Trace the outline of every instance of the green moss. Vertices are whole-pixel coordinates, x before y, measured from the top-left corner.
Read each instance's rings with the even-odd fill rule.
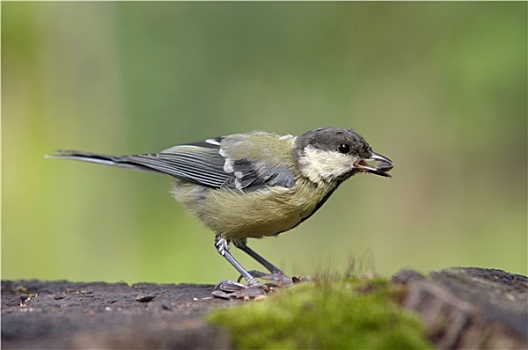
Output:
[[[348,349],[352,348],[363,349],[420,349],[433,347],[426,339],[424,327],[418,317],[403,310],[396,303],[396,293],[387,279],[379,279],[364,281],[350,279],[337,282],[303,283],[275,292],[264,300],[215,311],[208,316],[208,322],[229,329],[237,349]]]

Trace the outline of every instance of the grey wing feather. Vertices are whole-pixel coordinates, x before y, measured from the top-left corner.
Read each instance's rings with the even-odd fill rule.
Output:
[[[172,148],[170,153],[164,153],[115,156],[71,150],[61,150],[49,157],[71,159],[138,170],[163,173],[177,178],[186,181],[214,188],[218,188],[224,185],[232,175],[223,171],[223,167],[225,160],[222,156],[213,150],[205,149],[198,150],[196,146],[179,146],[177,151],[176,147]]]
[[[177,146],[163,151],[159,156],[171,157],[167,154],[174,154],[180,156],[184,154],[189,163],[179,162],[180,170],[184,170],[187,175],[192,175],[192,179],[187,179],[188,181],[199,180],[201,184],[213,187],[221,187],[236,188],[248,192],[259,190],[269,186],[278,186],[290,188],[295,184],[295,174],[289,169],[282,166],[274,166],[268,163],[246,158],[237,159],[230,150],[237,145],[247,147],[240,144],[246,140],[247,134],[239,134],[226,137],[219,137],[182,146]],[[208,183],[213,179],[217,179],[216,186]],[[207,151],[207,159],[203,159],[205,152]]]
[[[293,187],[295,181],[295,175],[288,168],[275,166],[249,159],[226,159],[226,155],[222,155],[221,146],[222,137],[217,138],[191,144],[172,147],[159,153],[133,155],[127,156],[114,156],[69,150],[59,151],[51,157],[72,159],[138,170],[158,172],[166,174],[185,181],[213,188],[218,188],[222,187],[235,188],[248,192],[259,190],[269,186]]]
[[[228,180],[226,184],[230,187],[238,188],[249,192],[261,189],[265,186],[278,186],[290,188],[295,184],[295,176],[292,171],[284,167],[271,166],[271,165],[264,162],[257,162],[244,159],[234,161],[232,165],[234,176]]]
[[[204,149],[198,150],[196,146],[180,146],[178,152],[173,148],[174,152],[168,153],[163,152],[156,154],[132,156],[127,157],[130,161],[147,166],[158,171],[183,180],[202,185],[215,188],[219,188],[225,184],[233,174],[226,173],[223,169],[225,160],[221,155],[216,152]]]

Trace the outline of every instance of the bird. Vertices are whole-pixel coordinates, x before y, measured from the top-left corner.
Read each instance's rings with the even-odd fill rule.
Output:
[[[116,156],[72,150],[59,150],[47,157],[76,160],[131,169],[165,174],[173,177],[171,195],[195,217],[215,233],[215,248],[238,272],[248,285],[226,280],[216,285],[219,295],[250,289],[268,292],[270,288],[257,280],[265,278],[287,284],[292,280],[277,267],[249,247],[247,243],[248,239],[274,236],[294,228],[314,214],[328,199],[341,183],[358,173],[369,173],[384,177],[391,177],[388,172],[393,168],[393,163],[389,158],[374,152],[363,137],[351,129],[332,127],[323,127],[308,131],[298,136],[282,135],[260,131],[233,134],[175,146],[156,153]],[[231,244],[244,252],[261,264],[270,274],[246,269],[231,254]],[[367,162],[377,162],[373,166]]]

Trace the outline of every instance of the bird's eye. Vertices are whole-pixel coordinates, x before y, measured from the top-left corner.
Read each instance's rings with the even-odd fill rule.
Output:
[[[341,143],[338,147],[338,151],[341,153],[345,154],[349,152],[350,150],[350,145],[346,143]]]

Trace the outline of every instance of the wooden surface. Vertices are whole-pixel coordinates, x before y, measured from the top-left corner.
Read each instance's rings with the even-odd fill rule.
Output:
[[[405,290],[401,303],[404,308],[418,312],[426,324],[430,338],[439,348],[446,349],[528,349],[528,280],[526,276],[510,274],[500,270],[475,268],[449,268],[424,276],[412,271],[402,271],[393,278],[393,282]]]
[[[2,281],[2,324],[1,336],[3,349],[61,349],[114,348],[141,349],[166,348],[179,349],[232,348],[230,336],[222,330],[206,325],[203,321],[203,316],[212,309],[232,306],[241,302],[210,298],[213,285],[197,285],[181,284],[175,285],[104,283],[76,283],[64,281],[26,281]],[[528,349],[528,281],[525,276],[510,274],[500,270],[469,268],[450,268],[423,276],[410,270],[400,272],[392,279],[401,297],[401,305],[405,308],[418,312],[427,326],[430,338],[439,348],[450,349],[475,348],[514,349]]]
[[[49,349],[108,349],[112,348],[127,349],[169,349],[216,348],[223,349],[231,347],[230,338],[226,333],[204,324],[202,320],[204,314],[213,308],[224,307],[237,302],[210,298],[213,285],[191,285],[187,284],[171,285],[143,284],[128,285],[123,283],[74,283],[63,281],[54,282],[38,281],[2,281],[2,348]]]

